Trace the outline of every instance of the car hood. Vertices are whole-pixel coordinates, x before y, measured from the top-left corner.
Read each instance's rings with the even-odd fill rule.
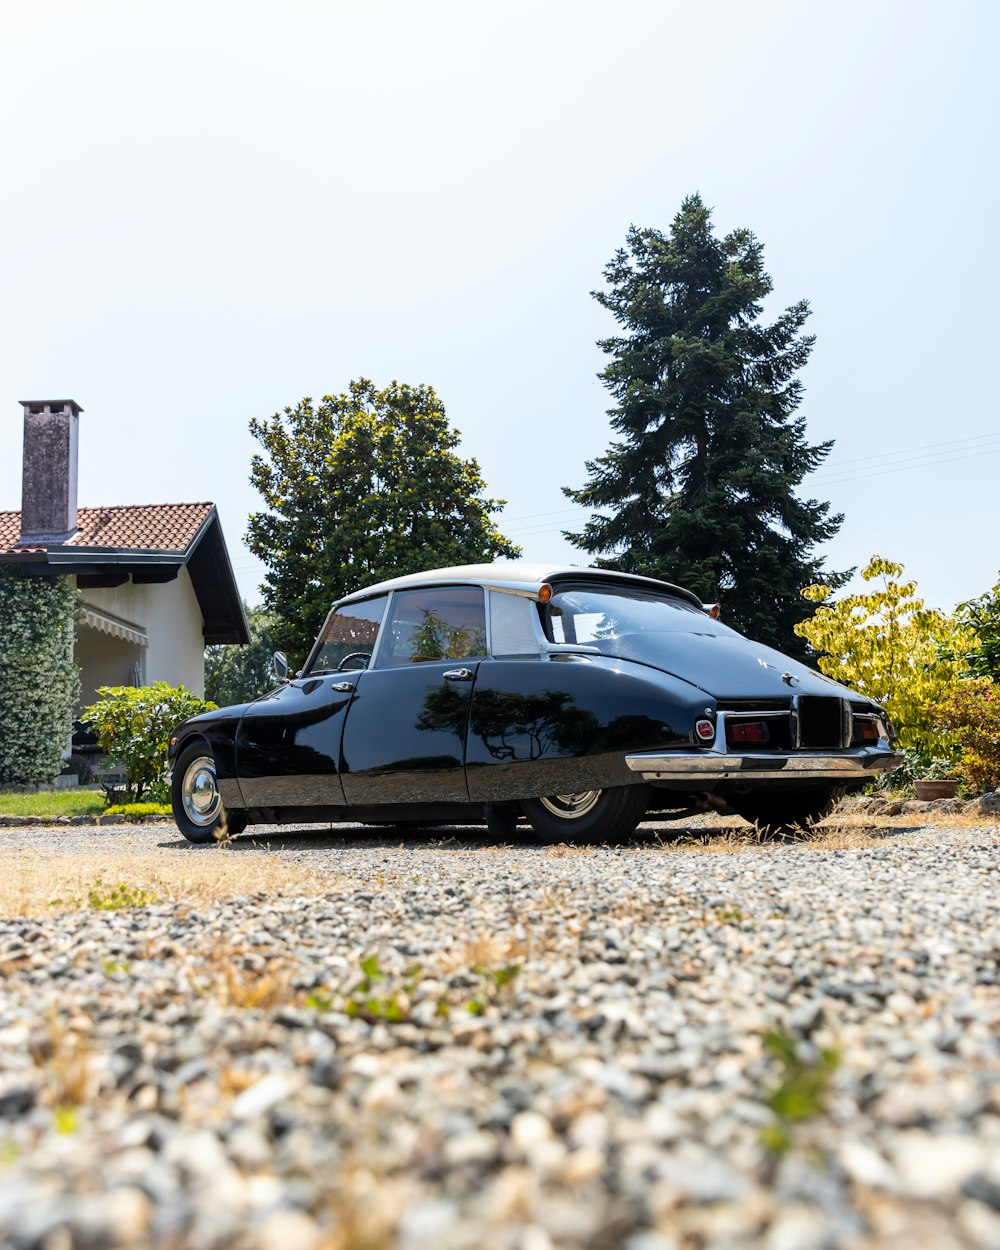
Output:
[[[647,632],[606,640],[598,644],[603,653],[652,666],[699,688],[718,700],[790,698],[794,693],[859,698],[856,693],[774,649],[733,634],[657,633]]]

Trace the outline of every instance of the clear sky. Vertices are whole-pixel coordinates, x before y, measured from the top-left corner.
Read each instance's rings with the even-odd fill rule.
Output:
[[[82,405],[80,503],[216,501],[243,591],[255,603],[262,569],[241,544],[247,516],[260,502],[249,483],[250,418],[345,387],[355,377],[433,384],[495,495],[510,501],[499,522],[530,559],[585,562],[559,533],[584,519],[559,490],[585,481],[584,461],[604,452],[610,437],[596,345],[615,325],[589,294],[631,223],[667,229],[685,194],[700,191],[721,231],[746,225],[763,241],[777,308],[807,297],[818,342],[803,376],[810,438],[837,443],[806,489],[847,515],[840,535],[823,549],[829,568],[863,564],[875,551],[904,562],[930,604],[946,608],[993,585],[999,568],[1000,418],[997,408],[998,41],[1000,6],[991,0],[704,0],[507,0],[501,6],[437,0],[38,0],[5,7],[0,55],[0,232],[4,241],[0,370],[0,508],[20,506],[21,399],[74,398]]]

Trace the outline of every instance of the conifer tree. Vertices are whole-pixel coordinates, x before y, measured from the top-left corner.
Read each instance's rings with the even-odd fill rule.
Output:
[[[797,496],[798,485],[826,458],[833,442],[807,443],[804,418],[796,415],[804,390],[796,375],[807,361],[815,339],[802,331],[810,310],[805,300],[790,306],[770,325],[762,320],[762,302],[774,285],[763,267],[763,247],[749,230],[739,229],[720,239],[713,231],[710,210],[697,193],[685,199],[668,232],[634,227],[604,272],[609,289],[592,293],[615,317],[623,332],[598,344],[612,358],[600,376],[617,403],[608,413],[619,437],[604,455],[586,465],[590,480],[580,489],[563,488],[568,498],[595,511],[582,530],[565,536],[604,565],[685,585],[707,602],[721,601],[725,620],[754,637],[797,655],[805,649],[792,630],[809,612],[799,590],[819,580],[836,589],[847,575],[825,572],[812,548],[836,534],[843,517],[829,514],[829,504]]]

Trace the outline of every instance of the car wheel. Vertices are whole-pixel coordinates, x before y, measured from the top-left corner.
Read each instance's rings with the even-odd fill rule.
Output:
[[[784,794],[767,793],[727,796],[728,804],[744,819],[756,825],[761,832],[770,836],[792,831],[804,831],[829,815],[845,791],[843,787],[825,787]]]
[[[590,843],[619,840],[630,836],[646,813],[649,801],[649,791],[645,784],[625,787],[555,795],[523,801],[520,808],[539,839],[548,842],[568,841]]]
[[[193,743],[181,752],[174,767],[171,794],[173,815],[178,828],[185,838],[194,843],[206,843],[241,832],[247,825],[246,813],[239,811],[227,811],[223,806],[217,783],[215,761],[204,743]]]

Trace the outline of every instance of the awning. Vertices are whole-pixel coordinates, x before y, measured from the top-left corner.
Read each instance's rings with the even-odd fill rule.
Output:
[[[82,603],[81,623],[95,630],[144,648],[148,647],[148,635],[143,628],[90,605]]]

